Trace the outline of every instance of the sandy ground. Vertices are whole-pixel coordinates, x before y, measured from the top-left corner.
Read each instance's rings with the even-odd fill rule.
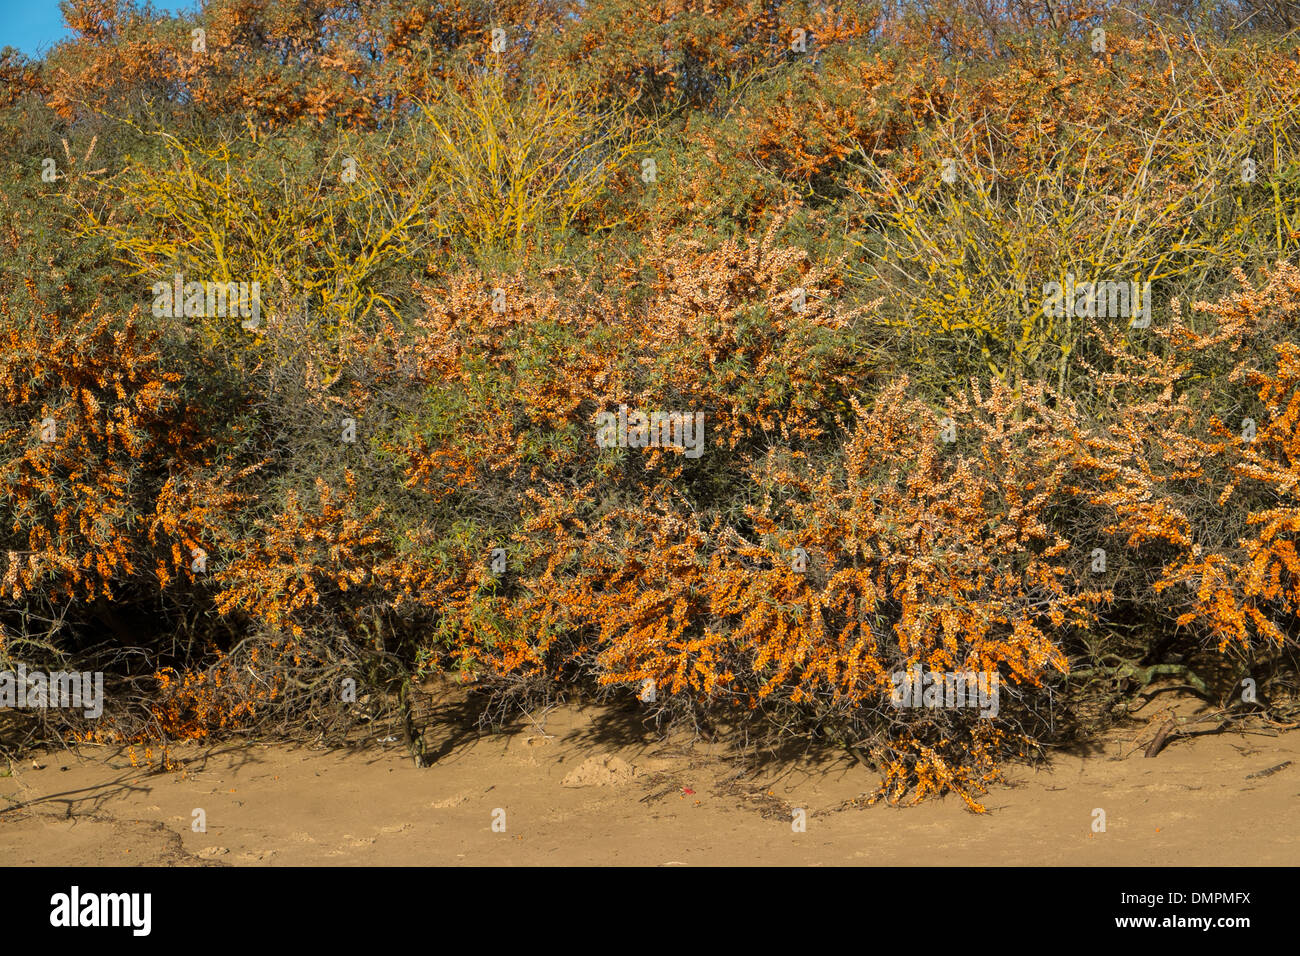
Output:
[[[1138,724],[1101,740],[1090,753],[1058,753],[1046,767],[1011,767],[1008,782],[983,798],[989,813],[976,816],[951,796],[912,807],[858,806],[849,802],[874,787],[875,777],[852,762],[771,764],[743,769],[721,749],[647,734],[632,720],[606,709],[560,707],[510,733],[478,736],[447,726],[431,730],[438,755],[435,765],[420,770],[397,744],[352,753],[316,751],[279,744],[181,748],[185,771],[147,774],[113,751],[53,752],[15,763],[0,781],[0,864],[5,865],[889,865],[1300,865],[1300,732],[1228,734],[1175,741],[1152,760],[1140,752],[1156,724]],[[806,812],[806,832],[792,831],[794,809]],[[1106,832],[1093,832],[1095,809],[1106,811]],[[206,833],[192,830],[195,808],[206,814]]]

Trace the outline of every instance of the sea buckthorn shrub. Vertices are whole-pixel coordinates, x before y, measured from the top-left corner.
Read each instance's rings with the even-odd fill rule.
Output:
[[[337,4],[334,0],[204,0],[201,11],[162,15],[120,0],[70,0],[66,19],[73,37],[51,51],[37,80],[52,107],[68,119],[98,111],[129,112],[152,100],[182,117],[246,118],[261,128],[273,128],[306,118],[318,123],[338,123],[355,128],[371,128],[407,108],[456,67],[490,60],[484,39],[499,23],[514,25],[513,43],[495,58],[517,72],[521,56],[538,36],[554,28],[566,5],[548,0],[506,0],[490,8],[461,0],[436,6],[404,2],[389,8]],[[205,29],[203,49],[196,49],[193,29]]]
[[[423,310],[409,337],[395,343],[389,367],[406,371],[420,401],[402,406],[383,445],[402,463],[407,479],[437,499],[479,494],[478,506],[488,511],[523,500],[521,479],[595,479],[635,491],[648,475],[697,473],[724,484],[729,464],[776,437],[810,443],[822,438],[835,421],[838,406],[871,375],[870,350],[858,335],[865,310],[840,303],[834,266],[813,266],[802,251],[777,241],[778,219],[762,236],[745,243],[727,239],[711,250],[691,240],[665,246],[647,258],[645,276],[610,271],[620,294],[597,291],[591,279],[559,267],[540,277],[464,271],[437,285],[416,286]],[[598,449],[595,416],[624,404],[634,410],[703,413],[708,456],[693,463],[672,449]]]
[[[854,307],[843,296],[845,264],[840,260],[818,263],[804,250],[778,237],[792,211],[778,211],[762,234],[742,243],[729,238],[712,246],[699,239],[661,240],[646,259],[656,276],[644,315],[632,317],[629,330],[645,349],[636,359],[641,372],[640,393],[634,396],[642,406],[702,411],[714,438],[709,447],[735,449],[773,440],[809,442],[822,438],[851,393],[870,386],[877,368],[867,318],[878,301]]]
[[[1300,410],[1294,337],[1300,302],[1300,272],[1283,262],[1256,286],[1238,269],[1239,290],[1216,303],[1196,302],[1187,318],[1176,302],[1171,326],[1156,331],[1166,350],[1159,359],[1112,341],[1109,368],[1098,372],[1100,383],[1111,388],[1117,400],[1109,419],[1080,444],[1077,494],[1086,507],[1101,509],[1104,522],[1098,532],[1136,555],[1147,570],[1131,599],[1171,620],[1190,649],[1210,649],[1233,660],[1234,684],[1261,662],[1294,651],[1298,623],[1296,537],[1298,531],[1296,417]]]
[[[839,452],[784,447],[750,459],[744,478],[761,500],[737,513],[690,499],[680,481],[643,481],[635,507],[593,500],[591,486],[528,489],[530,518],[513,536],[515,577],[486,601],[469,601],[454,638],[456,660],[482,675],[583,675],[601,686],[634,690],[647,681],[691,710],[786,718],[793,713],[883,769],[883,793],[898,798],[953,790],[972,802],[1007,754],[1033,749],[1049,738],[1053,690],[1063,685],[1074,661],[1094,669],[1117,656],[1152,665],[1153,640],[1132,651],[1116,635],[1138,622],[1173,655],[1196,655],[1208,634],[1222,653],[1233,637],[1244,655],[1229,666],[1253,668],[1295,645],[1292,515],[1268,502],[1292,482],[1289,448],[1293,349],[1279,339],[1294,308],[1295,273],[1284,266],[1262,290],[1196,309],[1222,325],[1197,333],[1178,322],[1166,335],[1179,349],[1163,360],[1122,339],[1107,344],[1115,368],[1095,373],[1117,406],[1099,420],[1042,384],[1014,392],[996,381],[986,394],[977,381],[943,410],[910,395],[905,380],[886,388],[870,408],[855,404],[854,429]],[[1004,709],[998,718],[894,709],[887,703],[890,675],[918,664],[932,670],[997,672],[1004,683]],[[1260,424],[1253,440],[1232,436],[1205,408],[1244,382]],[[1166,593],[1195,574],[1192,597],[1171,604]],[[1111,555],[1111,573],[1095,575],[1095,549],[1104,546]],[[1224,523],[1252,537],[1224,541]],[[798,547],[807,559],[797,572],[790,557]],[[1172,640],[1161,619],[1179,624]],[[1200,352],[1199,375],[1186,360]],[[945,417],[954,441],[940,438]]]
[[[498,672],[586,673],[602,685],[638,689],[651,680],[659,693],[731,721],[767,720],[782,712],[787,724],[801,721],[871,760],[884,774],[881,792],[895,798],[954,790],[969,801],[996,775],[997,757],[1033,741],[1043,715],[1027,703],[1051,671],[1068,671],[1061,635],[1088,626],[1105,595],[1082,584],[1069,554],[1071,543],[1049,527],[1050,509],[1059,505],[1071,464],[1073,420],[1069,411],[1053,409],[1044,391],[1015,400],[1004,386],[983,397],[977,386],[950,414],[966,437],[949,450],[939,436],[940,418],[901,381],[886,389],[870,408],[855,405],[855,427],[835,456],[817,458],[786,448],[753,461],[747,475],[758,500],[738,515],[688,507],[672,484],[653,486],[636,508],[593,508],[553,488],[533,523],[550,539],[520,574],[510,608],[532,623],[503,645],[497,632],[474,652]],[[892,707],[891,676],[916,665],[929,670],[995,673],[1007,684],[1000,718]],[[796,571],[795,549],[801,549],[805,563]]]
[[[232,517],[247,500],[243,482],[249,472],[232,465],[209,429],[213,421],[195,403],[163,337],[141,323],[138,307],[125,314],[96,302],[83,306],[43,294],[30,279],[24,289],[0,292],[0,650],[0,669],[12,670],[18,662],[48,670],[67,666],[107,672],[113,698],[131,696],[117,680],[131,681],[153,672],[169,656],[178,661],[204,655],[213,634],[196,635],[192,617],[211,606],[205,562],[234,541]],[[50,709],[24,715],[53,735],[84,730],[77,712]],[[165,646],[153,645],[158,620],[175,622]]]
[[[647,110],[663,110],[683,103],[697,108],[711,106],[758,73],[796,59],[797,30],[803,31],[804,51],[831,49],[869,36],[881,23],[880,7],[857,0],[842,0],[813,4],[735,0],[706,3],[688,0],[636,4],[625,0],[615,0],[590,8],[565,30],[539,39],[539,53],[545,60],[579,76],[601,96],[618,100],[630,96],[644,101]]]
[[[138,312],[123,316],[102,310],[97,303],[85,311],[45,300],[32,282],[21,309],[10,296],[0,297],[0,393],[5,397],[0,412],[0,481],[5,486],[2,546],[7,556],[3,590],[10,601],[111,601],[139,586],[167,587],[173,579],[192,581],[193,550],[213,547],[224,537],[220,515],[239,499],[236,491],[224,488],[216,453],[180,387],[182,375],[169,369],[156,333],[141,328]]]
[[[733,241],[710,253],[687,245],[652,261],[656,278],[639,286],[628,280],[623,300],[597,292],[570,269],[532,278],[465,271],[436,286],[416,285],[424,311],[407,334],[390,327],[365,371],[348,373],[357,393],[329,407],[354,413],[362,439],[341,455],[299,433],[293,442],[331,461],[351,460],[354,472],[318,479],[317,489],[295,488],[269,511],[233,562],[216,577],[225,585],[219,608],[253,615],[264,625],[301,633],[329,620],[337,627],[370,613],[371,601],[400,616],[434,614],[448,643],[468,661],[459,633],[464,629],[497,637],[514,613],[513,575],[498,583],[486,569],[487,556],[499,546],[512,569],[545,558],[547,541],[537,539],[539,489],[568,484],[576,497],[640,500],[644,490],[672,480],[717,495],[739,480],[728,468],[773,433],[811,442],[827,429],[829,397],[846,394],[865,364],[850,332],[858,312],[837,307],[815,269],[800,277],[798,250],[774,248],[774,230],[746,250]],[[635,408],[705,414],[705,445],[724,461],[690,461],[675,449],[599,449],[594,417],[622,403]],[[698,378],[685,383],[676,371],[700,347]],[[796,281],[806,282],[807,309],[788,308]],[[325,414],[322,394],[295,400]],[[774,324],[760,319],[775,308],[789,316]],[[346,495],[330,497],[344,480]]]
[[[1082,737],[1172,675],[1234,719],[1291,720],[1296,670],[1295,270],[1298,196],[1295,43],[1182,4],[1198,33],[1103,2],[1042,5],[676,2],[632,8],[623,0],[446,5],[206,0],[200,15],[163,16],[117,0],[69,0],[70,40],[39,61],[0,55],[0,398],[0,664],[69,661],[110,670],[112,719],[45,731],[131,745],[169,766],[168,741],[275,732],[337,742],[409,705],[412,679],[428,670],[462,674],[496,718],[530,695],[589,694],[751,743],[829,747],[878,770],[884,800],[954,793],[974,807],[1007,758]],[[1152,280],[1150,327],[1047,317],[1037,293],[1071,269],[1079,279]],[[153,315],[147,290],[179,271],[189,280],[259,280],[266,305],[255,328],[230,315]],[[1000,712],[892,706],[893,675],[912,668],[997,674]],[[618,409],[703,415],[703,452],[597,445],[598,416]],[[1256,704],[1238,693],[1245,676],[1260,684]],[[1243,0],[1240,19],[1273,20]]]
[[[973,374],[1003,376],[1012,384],[1042,380],[1072,393],[1089,387],[1078,360],[1099,358],[1086,323],[1043,313],[1043,286],[1072,274],[1082,280],[1151,281],[1155,317],[1164,322],[1172,295],[1216,298],[1231,287],[1234,265],[1252,274],[1297,251],[1292,227],[1300,206],[1297,154],[1300,133],[1291,106],[1300,72],[1290,45],[1256,41],[1208,47],[1196,36],[1107,21],[1106,54],[1093,54],[1086,35],[1065,44],[1054,34],[1002,35],[1002,56],[957,60],[927,48],[835,49],[757,79],[737,94],[735,107],[721,119],[691,117],[654,211],[659,222],[689,235],[710,221],[741,222],[753,231],[781,203],[800,200],[806,246],[826,251],[850,248],[847,291],[860,300],[883,299],[875,315],[879,335],[917,383],[941,391]]]

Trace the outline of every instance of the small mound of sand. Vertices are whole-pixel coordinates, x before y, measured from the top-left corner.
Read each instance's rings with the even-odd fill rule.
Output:
[[[637,769],[619,757],[613,755],[592,756],[563,778],[562,785],[566,787],[611,786],[627,783],[639,774]]]
[[[442,809],[456,807],[470,799],[468,793],[461,793],[456,795],[431,802],[430,807]]]

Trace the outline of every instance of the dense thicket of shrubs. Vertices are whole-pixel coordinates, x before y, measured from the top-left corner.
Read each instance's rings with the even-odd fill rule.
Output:
[[[1300,587],[1300,274],[1289,266],[1300,240],[1300,67],[1285,4],[1154,6],[1141,15],[1108,3],[1047,5],[688,2],[349,3],[206,0],[197,16],[163,17],[120,0],[64,0],[74,37],[37,62],[0,54],[0,574],[0,665],[107,670],[110,709],[93,725],[50,711],[27,732],[142,744],[244,730],[344,734],[418,673],[444,669],[471,679],[495,704],[573,689],[621,696],[652,716],[843,748],[880,772],[884,797],[956,792],[972,804],[1004,759],[1091,732],[1164,677],[1213,701],[1219,721],[1286,721],[1292,710]],[[891,706],[891,674],[913,667],[998,673],[1004,685],[1000,713]],[[620,409],[703,414],[703,452],[598,445],[598,415]],[[1148,318],[1042,307],[1049,283],[1149,282]],[[162,301],[181,282],[258,283],[258,313]]]

